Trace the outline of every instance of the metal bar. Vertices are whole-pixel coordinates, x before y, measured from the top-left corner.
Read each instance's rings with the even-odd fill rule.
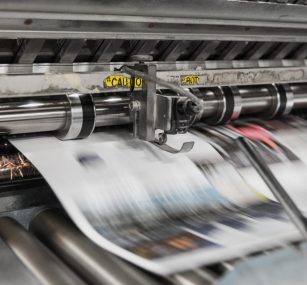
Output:
[[[114,39],[116,40],[104,40],[99,47],[95,53],[92,60],[94,62],[110,62],[114,56],[115,54],[120,48],[124,41],[125,40],[118,40]]]
[[[307,56],[307,44],[302,44],[294,53],[292,56],[292,58],[297,59],[305,59]]]
[[[176,61],[187,48],[190,43],[188,42],[178,41],[174,41],[170,43],[170,44],[164,52],[160,57],[159,60],[168,61]]]
[[[223,60],[232,60],[236,58],[241,51],[242,53],[242,49],[246,46],[246,42],[231,42],[222,53],[219,58]]]
[[[96,111],[96,119],[95,124],[97,127],[102,126],[121,125],[130,123],[129,109],[130,97],[125,93],[118,93],[116,94],[112,94],[112,96],[94,95],[94,99]]]
[[[197,270],[183,272],[181,273],[177,273],[171,276],[170,277],[170,281],[171,280],[177,285],[210,285],[215,283],[216,279],[212,275],[205,272],[201,272],[203,271],[199,269],[195,269]]]
[[[92,242],[86,237],[64,216],[60,213],[53,210],[45,210],[35,217],[30,226],[30,230],[72,268],[80,274],[85,280],[91,284],[128,285],[156,285],[161,284],[156,282],[151,278],[139,270],[127,263],[107,252]]]
[[[268,86],[245,86],[237,88],[242,99],[242,108],[241,113],[244,114],[258,114],[262,112],[264,113],[270,109],[272,104],[272,95],[269,90]]]
[[[3,98],[0,101],[2,107],[0,111],[0,129],[7,134],[12,134],[38,132],[44,132],[60,130],[65,126],[67,112],[69,111],[69,103],[66,96],[59,96],[28,98],[20,97],[9,101]],[[130,98],[125,94],[113,94],[113,96],[104,96],[96,95],[94,98],[96,109],[96,126],[104,126],[130,123],[128,106]]]
[[[74,61],[78,55],[84,45],[86,40],[80,39],[75,39],[73,40],[65,40],[56,57],[55,62],[63,63],[67,62],[68,63],[74,62]]]
[[[258,151],[249,140],[244,137],[237,137],[236,142],[251,164],[256,170],[258,172],[277,200],[283,207],[290,219],[294,224],[297,228],[305,240],[307,237],[307,224],[305,218],[291,198],[276,178],[270,169],[262,158],[261,154]]]
[[[67,284],[65,285],[86,284],[76,275],[37,239],[23,228],[23,227],[14,220],[10,218],[2,217],[0,220],[0,236],[3,240],[12,250],[24,264],[42,284],[51,285],[60,285]]]
[[[271,42],[260,42],[258,43],[254,43],[253,47],[247,52],[244,56],[245,59],[254,60],[258,60],[275,44]]]
[[[282,59],[287,58],[287,54],[288,56],[291,52],[292,51],[300,45],[297,43],[282,43],[275,49],[274,50],[270,56],[271,59]]]
[[[275,60],[264,59],[258,60],[233,60],[231,61],[215,60],[210,59],[205,61],[193,60],[186,60],[174,62],[152,61],[143,61],[147,64],[156,64],[158,72],[175,72],[189,71],[190,73],[194,70],[207,70],[219,72],[220,70],[224,71],[241,72],[241,69],[252,69],[256,68],[265,69],[269,71],[279,68],[286,70],[289,68],[307,67],[307,61],[301,59]],[[91,62],[69,63],[46,63],[24,64],[0,64],[0,75],[30,75],[37,74],[35,75],[58,73],[64,74],[65,73],[79,73],[83,74],[85,73],[108,72],[111,74],[116,70],[128,62],[120,61],[122,62],[98,63]],[[133,60],[131,64],[138,63]],[[240,84],[240,80],[236,81]],[[13,53],[10,52],[8,55]]]
[[[7,246],[4,242],[0,240],[0,254],[1,258],[0,269],[1,283],[8,285],[25,285],[23,284],[32,285],[42,285],[21,262],[17,257]]]
[[[135,136],[148,141],[155,141],[156,108],[156,103],[157,99],[156,92],[156,83],[153,81],[147,80],[149,81],[144,81],[143,86],[141,92],[134,92],[132,95],[133,100],[137,100],[144,108],[139,109],[138,114],[137,113],[138,119],[134,124],[134,128],[138,128],[134,130]],[[149,77],[156,77],[156,65],[143,65],[139,64],[141,65],[136,66],[137,71],[145,74]]]
[[[132,76],[133,77],[142,78],[144,82],[143,85],[142,89],[144,92],[144,87],[148,89],[152,89],[156,90],[157,86],[157,85],[162,86],[173,91],[174,92],[182,96],[189,98],[198,108],[202,108],[202,101],[195,95],[189,90],[181,87],[177,84],[172,83],[174,82],[167,81],[157,77],[156,74],[156,66],[154,65],[149,65],[148,67],[148,73],[131,68],[132,67],[124,66],[122,67],[122,71]],[[149,73],[150,69],[153,71]],[[155,85],[150,85],[150,84],[154,84]]]
[[[21,20],[12,18],[4,19],[0,19],[0,38],[30,38],[57,39],[61,38],[70,39],[102,39],[125,40],[169,40],[170,36],[172,40],[193,40],[197,41],[204,40],[237,41],[299,42],[307,42],[306,26],[304,29],[296,29],[288,27],[280,28],[250,27],[235,26],[217,25],[176,24],[155,23],[154,25],[149,25],[148,23],[136,22],[132,24],[124,24],[120,22],[107,22],[99,21],[95,22],[91,21],[87,22],[73,21],[68,22],[60,20],[54,21],[37,19],[29,25],[23,23],[27,20]]]
[[[0,128],[4,133],[11,134],[15,134],[37,132],[44,132],[61,130],[65,126],[66,118],[66,114],[69,110],[69,104],[65,95],[58,95],[56,96],[18,97],[13,98],[9,97],[2,97],[0,101],[1,106],[0,113]],[[124,124],[130,123],[130,116],[129,106],[130,98],[126,92],[119,92],[113,93],[107,96],[104,94],[95,94],[93,97],[96,109],[96,127]],[[274,99],[272,94],[268,85],[259,86],[238,86],[238,93],[242,99],[242,103],[241,114],[259,114],[264,113],[271,109]],[[206,118],[214,116],[219,112],[220,100],[212,90],[204,88],[195,93],[203,101],[202,108],[201,117]],[[300,109],[307,108],[307,84],[289,84],[293,94],[293,109]]]
[[[41,50],[43,45],[45,41],[44,39],[31,39],[27,40],[23,40],[18,51],[17,52],[15,56],[14,62],[19,63],[32,63],[36,60],[35,59]]]
[[[294,103],[293,108],[296,109],[302,109],[307,108],[307,87],[302,84],[291,84],[290,87],[292,91],[294,94]]]
[[[191,60],[201,61],[206,60],[210,57],[211,53],[212,55],[220,43],[219,41],[210,41],[208,42],[202,42],[197,48],[191,56]]]
[[[8,101],[4,99],[1,100],[0,120],[1,130],[9,134],[36,132],[60,130],[64,127],[66,119],[66,113],[69,109],[68,102],[64,96],[54,96],[51,98],[45,98],[41,100],[36,100],[17,98],[13,101]]]
[[[41,70],[34,74],[28,74],[0,75],[0,97],[6,96],[32,96],[61,94],[69,92],[89,93],[93,94],[107,92],[130,91],[130,75],[118,71],[70,72],[55,72],[51,69],[47,69],[48,71]],[[157,77],[172,84],[176,84],[184,88],[197,88],[221,86],[255,85],[277,83],[284,83],[307,82],[307,66],[288,67],[279,67],[220,69],[209,69],[198,70],[192,69],[161,71],[157,71]],[[141,90],[141,84],[134,87],[137,90]],[[113,64],[112,69],[122,66]],[[165,86],[158,86],[158,89],[165,89]],[[186,80],[187,77],[193,77],[193,80]],[[27,84],[23,84],[26,80]]]
[[[47,19],[89,21],[125,21],[153,23],[153,22],[176,23],[211,23],[225,25],[233,24],[245,26],[250,25],[282,27],[287,27],[291,26],[298,27],[306,26],[306,9],[304,6],[290,5],[274,5],[274,10],[266,3],[246,3],[239,1],[215,0],[183,0],[179,2],[174,1],[170,2],[150,0],[144,2],[135,0],[103,1],[87,0],[83,1],[77,5],[74,0],[69,0],[64,2],[60,0],[55,0],[51,2],[35,0],[27,1],[27,4],[17,0],[6,1],[0,4],[1,17],[6,18],[27,19]],[[169,16],[169,11],[172,11],[172,17]]]
[[[151,54],[154,50],[156,45],[157,45],[159,41],[157,40],[153,40],[151,41],[139,41],[136,45],[133,50],[130,54],[130,58],[131,58],[136,55],[151,55]]]

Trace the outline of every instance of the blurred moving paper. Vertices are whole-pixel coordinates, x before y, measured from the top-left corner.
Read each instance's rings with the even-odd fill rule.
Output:
[[[17,138],[10,140],[35,166],[47,181],[72,219],[82,232],[97,244],[141,267],[162,275],[193,268],[201,265],[239,256],[255,251],[299,239],[299,233],[289,221],[279,205],[261,197],[242,178],[234,165],[227,161],[200,135],[188,133],[170,138],[170,144],[179,145],[186,141],[194,141],[195,145],[192,151],[187,154],[170,154],[146,142],[134,139],[126,131],[118,131],[95,133],[85,140],[61,141],[51,136]]]

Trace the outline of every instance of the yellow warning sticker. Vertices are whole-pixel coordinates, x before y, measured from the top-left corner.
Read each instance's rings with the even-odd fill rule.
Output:
[[[128,77],[120,75],[109,75],[104,81],[104,87],[107,88],[130,88],[132,79]],[[142,82],[143,82],[142,78],[134,78],[134,85],[136,88],[141,87],[142,87]]]
[[[182,86],[185,86],[198,85],[200,81],[200,76],[194,75],[183,75],[185,76],[180,76],[180,81]]]

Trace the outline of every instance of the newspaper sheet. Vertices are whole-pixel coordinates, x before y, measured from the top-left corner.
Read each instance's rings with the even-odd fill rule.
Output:
[[[176,147],[187,141],[195,141],[194,147],[188,154],[170,154],[149,143],[134,139],[125,131],[118,130],[107,132],[95,133],[85,140],[61,141],[52,136],[17,138],[10,140],[36,167],[46,180],[71,218],[84,234],[103,248],[149,271],[162,275],[194,268],[203,265],[240,256],[300,239],[299,233],[289,220],[280,205],[269,196],[270,192],[259,176],[248,164],[234,144],[228,143],[233,149],[226,149],[234,159],[230,160],[225,158],[219,148],[224,148],[223,142],[196,132],[170,137],[168,142],[171,146]],[[295,193],[301,193],[301,186]],[[264,153],[272,153],[264,148]]]

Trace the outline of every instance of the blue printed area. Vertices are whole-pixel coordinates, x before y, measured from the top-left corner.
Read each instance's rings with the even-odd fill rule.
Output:
[[[228,218],[223,219],[218,221],[218,223],[222,224],[235,229],[242,229],[248,226],[247,220],[242,217],[236,215],[236,216]]]
[[[199,234],[210,236],[210,234],[216,231],[218,231],[218,228],[212,224],[208,223],[207,224],[201,223],[203,224],[193,225],[188,227],[196,232],[201,233]]]
[[[179,191],[169,192],[169,194],[153,193],[150,197],[151,202],[157,207],[163,209],[168,209],[170,205],[177,207],[182,205],[183,206],[185,205],[202,206],[204,207],[212,205],[224,205],[229,204],[229,201],[223,196],[213,187],[206,187],[204,188],[199,188],[192,191],[186,192],[183,194]]]
[[[281,205],[275,202],[271,202],[255,204],[247,208],[243,208],[242,210],[245,215],[252,218],[271,218],[277,220],[283,220],[287,219],[286,215],[284,215],[284,211]]]
[[[184,220],[185,226],[185,228],[188,228],[203,235],[210,236],[216,232],[221,230],[215,225],[217,224],[221,224],[229,227],[240,230],[239,229],[247,228],[248,226],[248,220],[244,219],[244,217],[240,216],[235,213],[226,213],[225,211],[225,218],[220,218],[220,215],[216,215],[215,217],[207,218],[207,220],[205,220],[205,215],[201,216],[199,216],[199,220]]]

